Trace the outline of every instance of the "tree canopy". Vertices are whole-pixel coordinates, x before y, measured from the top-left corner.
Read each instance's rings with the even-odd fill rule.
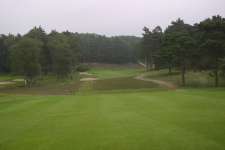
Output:
[[[220,16],[214,16],[211,18],[209,18],[193,25],[187,24],[181,19],[177,19],[176,21],[172,21],[171,25],[168,26],[164,32],[157,32],[158,37],[154,42],[154,30],[152,31],[145,27],[141,45],[142,45],[142,58],[145,57],[147,61],[146,62],[147,67],[154,65],[159,66],[159,68],[168,68],[171,73],[172,68],[179,69],[181,73],[182,84],[185,86],[185,76],[186,70],[210,70],[215,79],[215,86],[218,86],[220,73],[223,72],[224,65],[225,51],[225,19]]]

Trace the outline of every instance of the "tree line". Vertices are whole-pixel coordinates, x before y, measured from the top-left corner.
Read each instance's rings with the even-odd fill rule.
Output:
[[[142,40],[140,46],[141,44],[140,58],[146,62],[146,70],[168,68],[170,74],[172,69],[176,69],[180,70],[183,87],[186,83],[185,76],[187,70],[200,71],[206,70],[211,72],[209,73],[214,77],[215,81],[215,86],[217,87],[219,83],[219,76],[224,75],[225,69],[225,18],[217,15],[192,25],[186,23],[181,19],[174,20],[163,32],[160,26],[158,26],[152,30],[146,27],[142,30],[144,31]]]
[[[79,34],[78,37],[80,42],[81,56],[81,62],[89,62],[110,63],[118,63],[116,64],[126,63],[137,62],[137,47],[140,42],[141,38],[133,36],[124,36],[108,37],[95,34]]]
[[[35,27],[23,36],[19,34],[17,35],[8,34],[10,35],[0,35],[0,73],[12,73],[25,76],[24,77],[29,87],[33,84],[35,77],[42,75],[46,75],[50,73],[55,75],[59,78],[69,77],[76,70],[77,66],[81,63],[97,62],[104,63],[126,63],[135,62],[137,58],[135,53],[137,52],[135,48],[137,44],[140,40],[140,38],[131,36],[126,36],[108,37],[95,34],[91,34],[87,33],[84,34],[74,33],[67,31],[60,33],[54,30],[47,34],[42,27]]]
[[[225,18],[218,15],[204,20],[193,25],[187,24],[181,18],[174,21],[163,31],[159,25],[152,30],[146,27],[143,28],[144,33],[142,38],[131,36],[125,36],[107,37],[96,34],[82,33],[84,34],[74,33],[68,31],[62,32],[52,31],[48,34],[40,27],[35,27],[24,35],[11,35],[0,35],[0,73],[13,73],[23,75],[29,87],[33,84],[35,77],[41,75],[54,74],[59,78],[70,77],[80,63],[96,62],[105,63],[125,63],[136,62],[140,59],[146,63],[146,70],[168,68],[170,74],[173,69],[180,70],[183,85],[186,84],[185,75],[188,70],[201,71],[208,70],[215,79],[215,86],[218,86],[220,76],[225,74]]]
[[[45,75],[50,73],[54,74],[58,77],[67,77],[73,71],[75,66],[79,63],[79,56],[80,52],[79,51],[78,38],[72,33],[66,32],[60,33],[56,31],[52,31],[50,34],[46,34],[46,32],[40,27],[35,27],[26,34],[22,36],[18,34],[17,36],[11,35],[0,35],[0,69],[1,73],[12,73],[24,76],[27,86],[31,86],[34,82],[35,77],[41,75]]]

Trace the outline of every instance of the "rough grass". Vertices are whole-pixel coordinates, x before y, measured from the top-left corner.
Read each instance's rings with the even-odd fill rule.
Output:
[[[17,76],[9,74],[0,74],[0,82],[3,81],[10,81],[16,79],[21,79],[22,77],[21,76]]]
[[[38,79],[35,85],[31,88],[24,87],[24,83],[18,82],[15,84],[0,86],[0,93],[11,94],[30,95],[68,95],[75,94],[78,90],[80,86],[79,77],[77,73],[76,73],[74,74],[73,75],[71,80],[71,78],[61,79],[60,80],[56,78],[56,77],[52,75],[44,76]]]
[[[69,150],[79,149],[86,150],[97,150],[101,149],[114,150],[147,150],[151,149],[158,150],[225,150],[225,108],[225,89],[192,90],[165,91],[152,92],[148,91],[143,92],[134,90],[129,92],[120,92],[116,93],[69,96],[18,96],[0,95],[0,150],[50,150],[48,149],[60,150],[64,149]]]
[[[104,88],[108,90],[117,90],[126,89],[142,88],[146,88],[155,86],[154,84],[142,82],[142,81],[139,82],[131,78],[143,72],[143,70],[139,68],[128,68],[123,67],[119,68],[112,68],[114,69],[106,68],[94,68],[89,71],[90,75],[83,75],[79,76],[78,73],[73,74],[73,79],[65,79],[59,80],[54,76],[52,75],[44,76],[38,80],[36,84],[31,88],[27,88],[23,87],[24,83],[19,83],[17,84],[0,86],[0,93],[14,94],[31,95],[29,94],[36,95],[65,95],[74,94],[80,91],[85,92],[83,91],[88,92],[92,91],[101,90]],[[108,80],[92,82],[91,81],[87,83],[83,82],[79,82],[80,77],[81,78],[85,78],[88,77],[96,77],[99,79],[106,79]],[[17,77],[13,76],[5,75],[4,76],[0,76],[0,79],[11,79],[11,78],[15,79]],[[122,82],[121,78],[123,78],[124,79]],[[120,78],[121,79],[114,79],[116,78]]]
[[[13,85],[2,88],[0,88],[0,93],[12,94],[33,95],[68,95],[75,94],[79,92],[92,92],[106,90],[120,90],[127,89],[125,90],[134,89],[154,88],[158,88],[158,85],[150,82],[148,82],[137,80],[132,77],[120,77],[123,76],[134,76],[139,70],[132,69],[126,70],[120,70],[116,69],[118,70],[110,70],[112,71],[107,70],[105,71],[101,70],[95,73],[99,74],[106,71],[109,76],[108,78],[100,79],[102,80],[84,82],[80,82],[78,76],[75,76],[72,81],[71,79],[63,80],[58,80],[53,76],[47,76],[42,78],[34,87],[30,88],[23,87],[23,84],[19,86],[17,86]],[[133,74],[128,74],[128,72],[133,72]]]
[[[158,87],[158,85],[153,83],[139,80],[135,79],[131,77],[125,77],[121,78],[116,78],[108,79],[98,80],[93,82],[93,89],[96,90],[112,90],[129,89],[137,89],[150,88],[154,88]]]
[[[23,87],[19,87],[11,86],[13,87],[7,86],[9,87],[0,88],[0,93],[8,94],[25,95],[71,95],[75,94],[78,90],[80,86],[80,82],[78,81],[73,83],[73,82],[66,84],[65,83],[59,84],[49,85],[39,86],[35,86],[31,88]]]
[[[209,75],[209,72],[194,72],[190,71],[186,73],[186,87],[213,87],[214,85],[214,78]],[[168,74],[168,70],[161,70],[159,71],[151,71],[147,73],[146,72],[146,77],[148,78],[161,80],[170,82],[179,86],[181,86],[182,85],[181,80],[181,76],[179,72],[177,71],[172,72],[172,74]],[[220,78],[220,84],[221,86],[225,86],[225,80],[224,78]]]
[[[137,80],[131,77],[124,77],[122,78],[118,78],[104,79],[92,81],[85,81],[80,83],[80,87],[79,88],[78,93],[89,93],[107,91],[119,91],[123,90],[140,89],[158,89],[159,87],[158,85],[150,82],[148,82]]]

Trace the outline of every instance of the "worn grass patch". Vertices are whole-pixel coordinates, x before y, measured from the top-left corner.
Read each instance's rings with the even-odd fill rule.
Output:
[[[129,89],[137,89],[150,88],[154,88],[158,87],[158,85],[153,83],[139,80],[135,79],[131,77],[126,77],[122,78],[118,78],[106,79],[101,80],[93,81],[93,89],[96,90],[112,90]]]

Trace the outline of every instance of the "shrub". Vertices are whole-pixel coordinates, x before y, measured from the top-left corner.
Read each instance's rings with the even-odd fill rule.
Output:
[[[84,64],[80,64],[76,69],[77,71],[82,72],[88,71],[90,68],[88,65]]]

